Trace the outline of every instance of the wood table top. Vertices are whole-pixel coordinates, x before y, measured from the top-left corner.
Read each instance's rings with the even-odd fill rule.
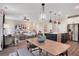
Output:
[[[66,51],[70,48],[70,45],[68,44],[64,44],[60,42],[53,41],[46,39],[47,40],[43,43],[40,43],[36,40],[39,38],[30,38],[32,39],[27,39],[27,41],[28,41],[32,44],[33,44],[38,47],[47,52],[53,55],[58,55]]]

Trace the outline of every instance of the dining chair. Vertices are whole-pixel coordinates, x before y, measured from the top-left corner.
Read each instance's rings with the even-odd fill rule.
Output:
[[[39,51],[39,56],[42,52],[42,49],[41,49],[27,41],[27,49],[32,53],[34,51],[40,50]]]
[[[33,56],[33,54],[26,48],[20,48],[16,50],[18,51],[17,52],[18,56]]]

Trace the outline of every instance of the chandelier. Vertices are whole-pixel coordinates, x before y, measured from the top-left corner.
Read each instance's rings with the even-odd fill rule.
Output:
[[[49,23],[60,24],[60,15],[56,13],[53,14],[54,18],[52,19],[52,11],[49,12],[50,13],[50,19],[49,19]],[[55,19],[54,18],[55,18]]]

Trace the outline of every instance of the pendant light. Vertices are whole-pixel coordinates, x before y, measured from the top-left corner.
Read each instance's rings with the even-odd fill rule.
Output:
[[[51,17],[52,11],[48,12],[50,13],[50,18],[49,23],[52,23]]]
[[[43,3],[41,4],[42,8],[41,17],[43,29],[43,36],[44,34],[44,21],[46,16],[45,15],[45,3]]]
[[[54,24],[56,24],[57,23],[56,18],[56,13],[53,15],[55,15],[55,19]]]
[[[40,4],[42,5],[42,7],[41,18],[43,20],[45,20],[46,17],[45,12],[45,3]]]

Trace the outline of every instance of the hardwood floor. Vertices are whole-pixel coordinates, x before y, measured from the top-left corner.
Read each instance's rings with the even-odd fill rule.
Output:
[[[18,44],[18,45],[14,47],[11,47],[7,48],[1,52],[0,51],[0,56],[8,56],[9,54],[10,53],[15,52],[17,47],[18,50],[18,48],[22,48],[27,47],[27,44],[25,40],[23,40],[19,43]],[[66,43],[71,45],[71,47],[68,51],[68,55],[71,56],[79,56],[79,43],[77,42],[69,41]]]
[[[0,56],[7,56],[11,53],[16,51],[16,47],[18,50],[18,48],[22,48],[27,47],[27,44],[25,40],[23,40],[15,46],[11,47],[9,47],[0,52]]]
[[[79,43],[78,42],[68,41],[68,44],[72,45],[70,46],[72,47],[68,50],[69,52],[69,56],[79,56]]]

